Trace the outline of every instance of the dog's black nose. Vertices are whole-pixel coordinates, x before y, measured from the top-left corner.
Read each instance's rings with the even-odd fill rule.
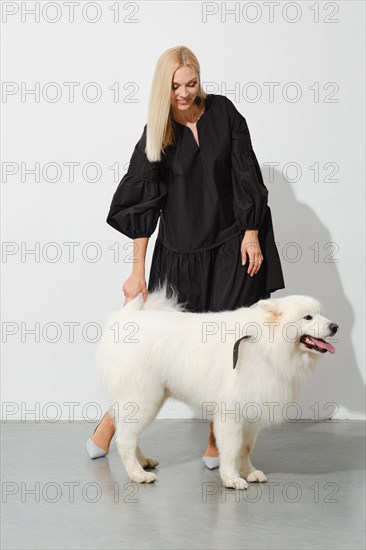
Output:
[[[329,328],[334,334],[336,333],[339,327],[338,324],[334,323],[330,323]]]

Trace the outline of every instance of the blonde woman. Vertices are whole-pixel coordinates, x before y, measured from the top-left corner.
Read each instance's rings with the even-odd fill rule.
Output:
[[[160,57],[155,69],[148,106],[147,122],[133,152],[127,172],[120,182],[114,194],[107,219],[108,224],[134,241],[134,260],[132,272],[122,286],[126,303],[142,292],[143,299],[164,280],[175,287],[187,310],[195,312],[229,310],[250,305],[284,287],[282,268],[275,243],[270,209],[267,203],[268,191],[264,184],[246,121],[229,98],[223,95],[205,93],[202,88],[199,62],[191,50],[183,46],[167,49]],[[91,459],[107,455],[115,429],[113,417],[107,412],[87,442],[87,449]],[[208,446],[202,458],[208,468],[219,467],[219,457],[211,421]],[[145,257],[149,238],[154,232],[160,217],[159,230],[153,253],[148,288],[145,279]]]

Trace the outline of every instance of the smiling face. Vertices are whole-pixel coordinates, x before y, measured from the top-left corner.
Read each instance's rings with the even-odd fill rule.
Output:
[[[331,353],[335,353],[335,349],[333,345],[323,339],[332,336],[338,331],[338,325],[332,322],[319,314],[307,313],[300,322],[301,329],[301,335],[299,341],[300,347],[309,351],[316,353],[325,353],[328,351]]]
[[[183,113],[191,108],[198,93],[199,87],[199,79],[195,70],[188,66],[183,66],[176,70],[173,76],[172,83],[171,102],[172,108],[179,112]]]
[[[277,299],[272,299],[264,300],[259,302],[260,307],[266,311],[267,321],[277,324],[277,333],[284,343],[297,346],[300,352],[310,352],[316,355],[323,354],[328,351],[333,354],[337,351],[331,343],[325,341],[326,338],[334,336],[338,329],[338,325],[323,316],[320,303],[316,300],[307,296],[294,295]]]
[[[297,340],[301,351],[307,351],[316,354],[323,354],[328,351],[333,354],[336,350],[332,344],[325,341],[326,338],[334,336],[338,329],[338,325],[323,316],[321,306],[319,302],[309,297],[304,297],[302,300],[299,296],[298,303],[298,314],[297,319],[294,319],[298,337]]]

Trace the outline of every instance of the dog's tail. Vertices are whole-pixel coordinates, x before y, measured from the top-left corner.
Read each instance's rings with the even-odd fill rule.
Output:
[[[146,302],[143,301],[142,294],[140,293],[132,300],[125,305],[123,309],[134,310],[166,310],[185,311],[184,303],[179,302],[179,293],[174,286],[165,279],[163,281],[159,281],[153,291],[149,292]]]
[[[144,302],[143,301],[142,295],[140,292],[138,295],[123,306],[123,311],[125,312],[137,310],[141,310],[143,307]]]

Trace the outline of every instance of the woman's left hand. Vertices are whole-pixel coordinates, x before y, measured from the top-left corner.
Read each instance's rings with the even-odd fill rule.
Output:
[[[258,238],[258,230],[246,230],[244,236],[241,246],[242,265],[245,265],[248,257],[249,259],[249,266],[247,272],[250,276],[254,276],[259,270],[261,266],[264,259],[261,250]]]

